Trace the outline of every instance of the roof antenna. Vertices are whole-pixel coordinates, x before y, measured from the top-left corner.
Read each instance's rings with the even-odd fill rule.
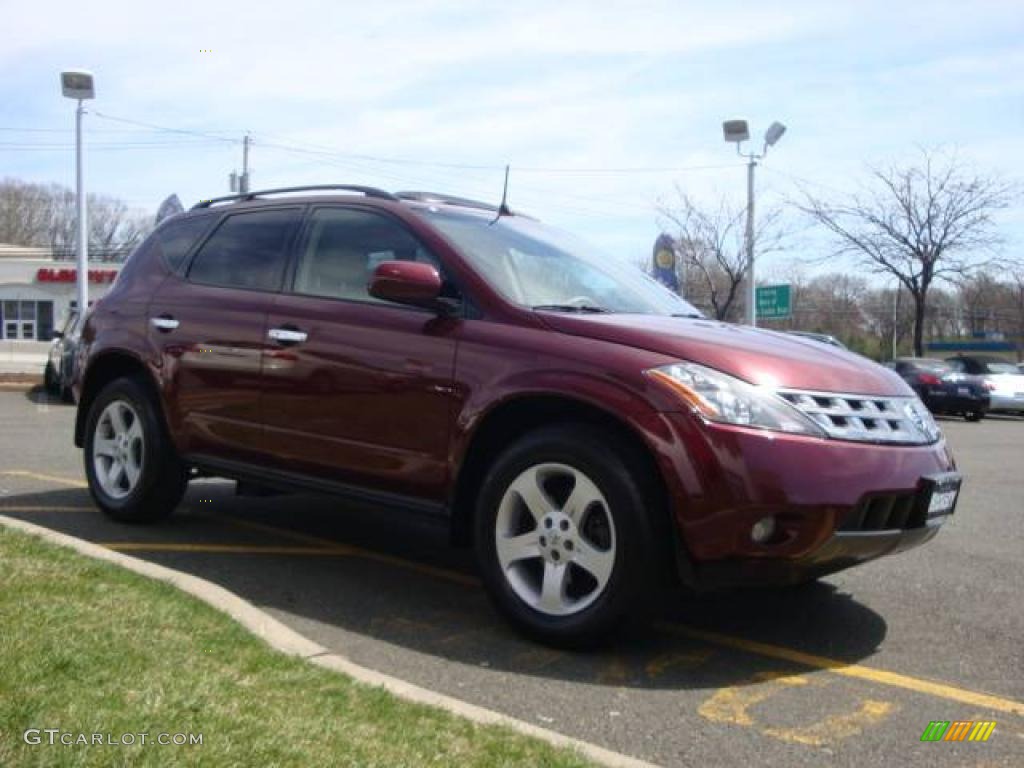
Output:
[[[490,223],[492,224],[498,221],[503,216],[510,216],[512,213],[507,204],[507,198],[508,184],[510,167],[507,163],[505,167],[504,184],[502,198],[495,217]]]

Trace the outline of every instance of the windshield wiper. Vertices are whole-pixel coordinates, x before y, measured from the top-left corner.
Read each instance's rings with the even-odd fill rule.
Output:
[[[704,319],[703,315],[696,313],[674,313],[670,316],[678,318],[699,319]]]
[[[568,312],[591,313],[608,313],[610,310],[595,305],[561,304],[546,304],[544,305],[536,305],[531,308],[534,310],[542,310]]]

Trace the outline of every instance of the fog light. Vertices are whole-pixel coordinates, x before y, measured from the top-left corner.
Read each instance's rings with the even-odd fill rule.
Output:
[[[770,540],[775,532],[776,526],[776,521],[774,516],[767,516],[757,521],[751,528],[751,539],[756,543],[762,544]]]

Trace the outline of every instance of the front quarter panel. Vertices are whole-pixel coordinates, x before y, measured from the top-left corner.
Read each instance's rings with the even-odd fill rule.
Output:
[[[700,487],[692,467],[678,443],[680,434],[672,428],[665,412],[677,407],[642,371],[673,362],[671,357],[602,341],[569,336],[543,329],[467,320],[459,331],[454,393],[457,401],[450,457],[454,475],[462,465],[478,427],[493,410],[516,399],[537,396],[559,396],[600,409],[631,429],[651,450],[670,495],[677,498]]]

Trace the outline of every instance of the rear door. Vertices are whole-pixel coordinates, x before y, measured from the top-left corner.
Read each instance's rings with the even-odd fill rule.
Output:
[[[293,287],[276,298],[267,325],[270,345],[264,361],[264,414],[267,438],[279,468],[367,489],[440,501],[444,494],[456,343],[452,335],[461,319],[440,317],[430,311],[383,302],[369,295],[367,288],[373,269],[383,261],[409,259],[441,264],[398,219],[380,212],[355,207],[321,206],[311,211],[296,250]]]
[[[191,260],[163,283],[150,305],[150,336],[160,355],[168,421],[183,453],[250,462],[259,461],[263,454],[259,407],[260,372],[267,314],[283,282],[289,249],[301,219],[302,207],[290,206],[227,213],[203,242]]]

